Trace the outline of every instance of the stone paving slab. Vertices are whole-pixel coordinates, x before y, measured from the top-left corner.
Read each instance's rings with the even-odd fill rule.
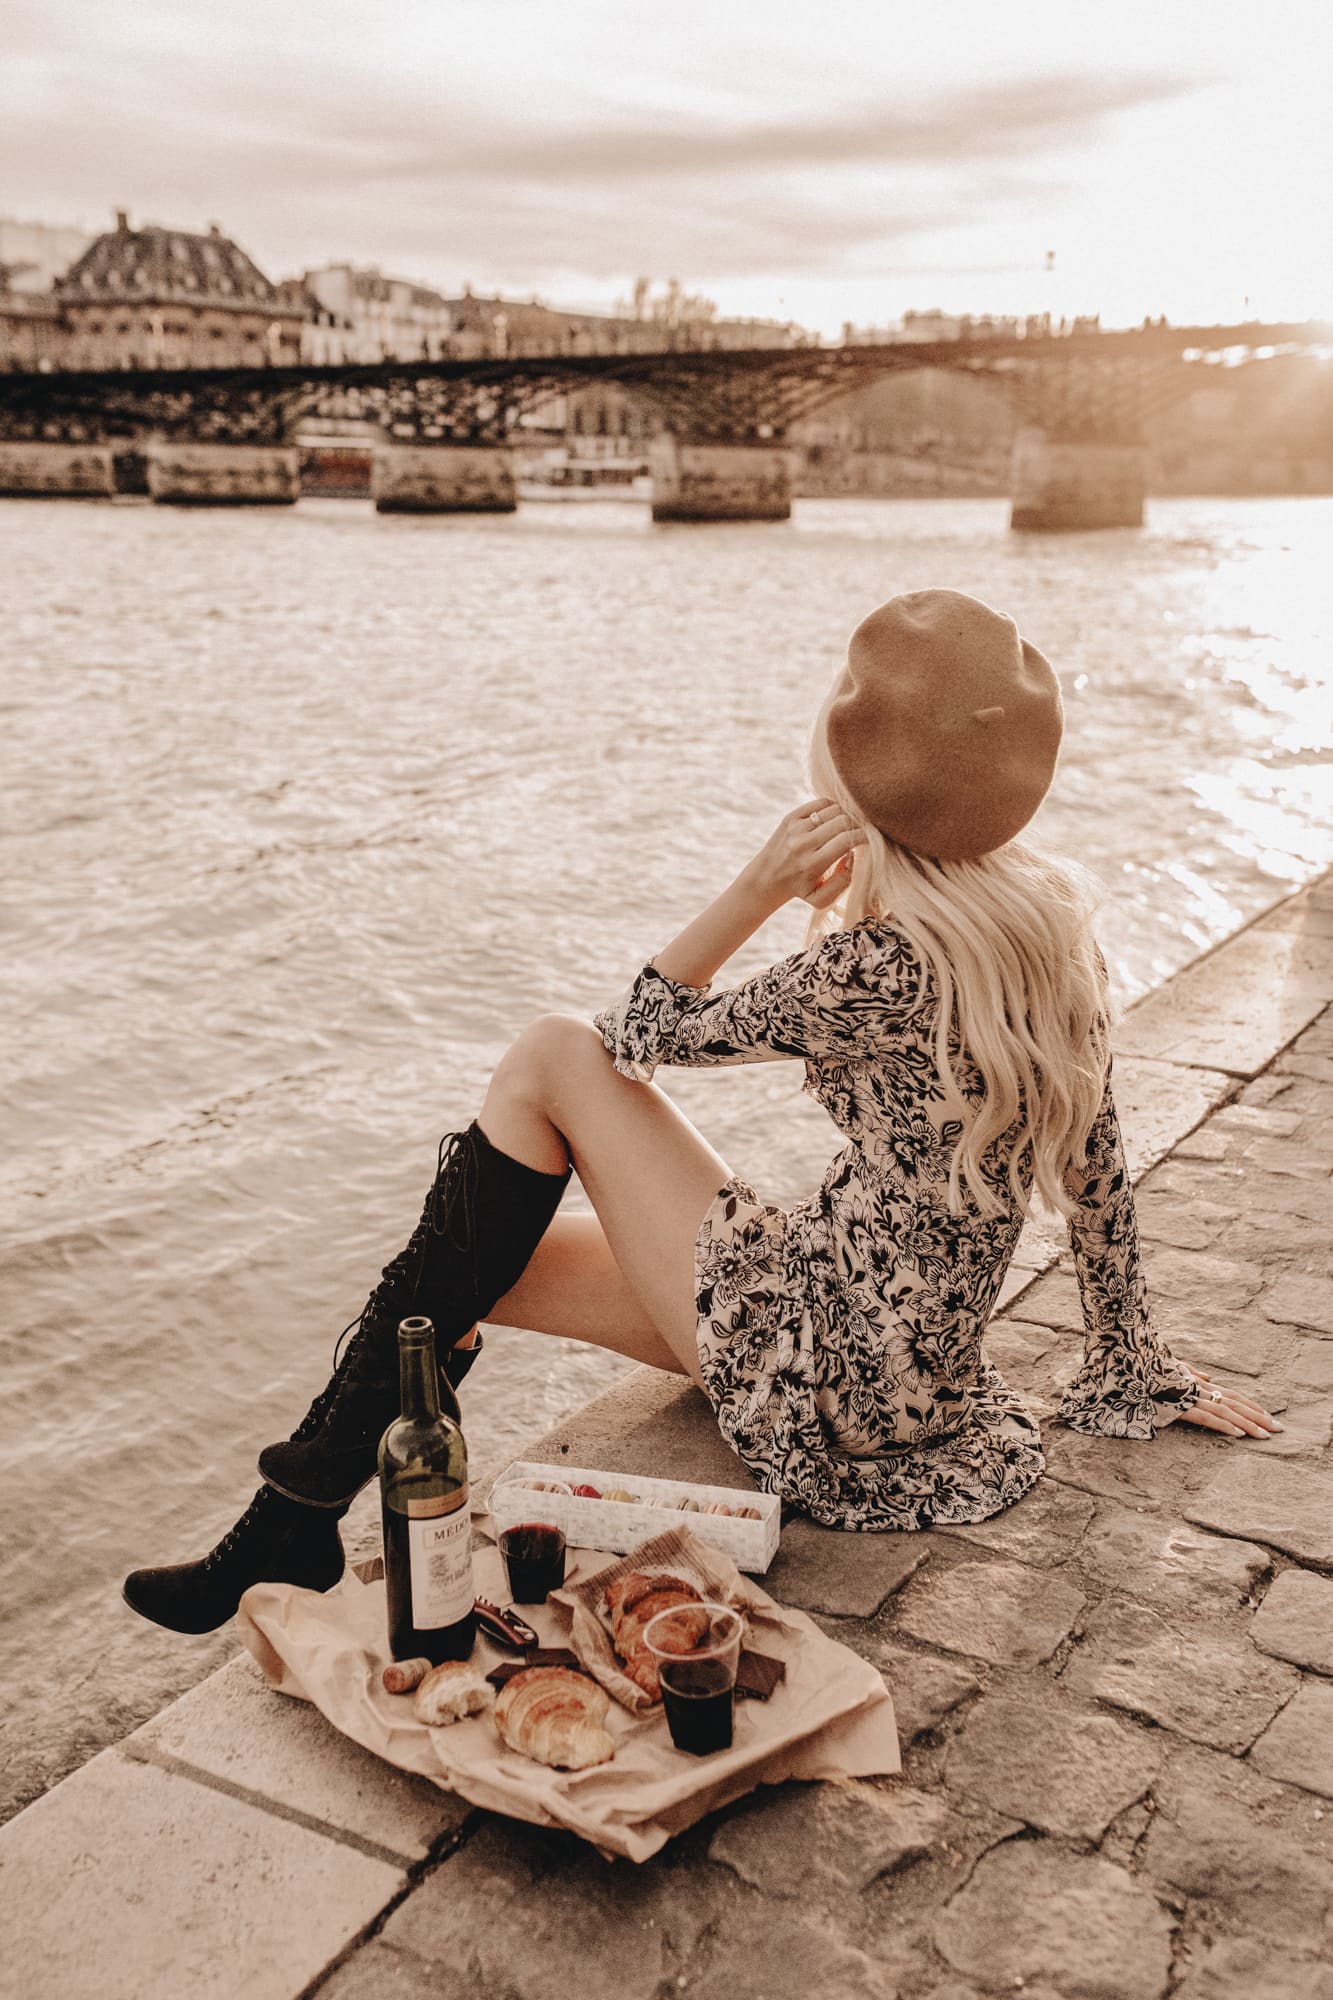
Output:
[[[744,1802],[727,1816],[709,1842],[708,1859],[727,1866],[744,1882],[768,1895],[797,1899],[811,1895],[823,1885],[862,1890],[913,1861],[925,1858],[939,1842],[951,1816],[945,1800],[900,1784],[880,1789],[867,1784],[822,1784],[811,1794],[807,1787],[788,1784]]]
[[[1333,2000],[1333,1967],[1308,1958],[1301,1961],[1250,1940],[1224,1939],[1204,1950],[1177,1991],[1176,2000]]]
[[[987,1990],[1026,1991],[1032,1981],[1048,1981],[1056,1991],[1073,1996],[1115,1996],[1115,2000],[1162,2000],[1171,1970],[1171,1919],[1152,1894],[1125,1871],[1101,1859],[1051,1852],[1044,1844],[1016,1840],[984,1856],[966,1886],[942,1912],[934,1932],[937,1949],[953,1968],[979,1979]]]
[[[1250,1753],[1252,1762],[1267,1775],[1333,1800],[1333,1686],[1312,1680],[1301,1685],[1285,1708],[1278,1714],[1254,1744]]]
[[[1139,1854],[1146,1875],[1198,1901],[1204,1921],[1222,1919],[1216,1927],[1315,1954],[1333,1942],[1333,1862],[1310,1851],[1301,1841],[1264,1823],[1257,1815],[1223,1795],[1188,1791],[1171,1813],[1157,1814]]]
[[[1294,1352],[1282,1329],[1262,1326],[1254,1312],[1230,1314],[1211,1306],[1202,1292],[1190,1300],[1165,1305],[1155,1314],[1163,1336],[1180,1357],[1204,1372],[1244,1377],[1249,1385],[1283,1379]]]
[[[105,1752],[0,1830],[0,1980],[16,2000],[143,2000],[147,1995],[186,2000],[291,2000],[373,1921],[406,1881],[401,1868],[239,1800],[114,1751]]]
[[[1284,1427],[1283,1432],[1256,1447],[1266,1459],[1304,1459],[1322,1463],[1333,1431],[1333,1412],[1327,1399],[1308,1396],[1290,1397],[1280,1400],[1266,1393],[1269,1383],[1260,1384],[1258,1396],[1271,1413],[1280,1415]]]
[[[1130,1171],[1136,1181],[1177,1146],[1182,1135],[1193,1130],[1235,1089],[1234,1079],[1221,1069],[1194,1068],[1124,1052],[1117,1054],[1114,1071],[1116,1105]],[[1129,1042],[1122,1034],[1118,1039],[1120,1049],[1128,1051]]]
[[[1247,1749],[1299,1687],[1299,1676],[1292,1667],[1266,1657],[1221,1624],[1206,1625],[1192,1619],[1184,1628],[1159,1612],[1129,1602],[1106,1599],[1088,1621],[1083,1641],[1064,1676],[1069,1687],[1194,1741],[1236,1753]]]
[[[1325,1395],[1333,1391],[1333,1343],[1307,1343],[1303,1350],[1297,1353],[1288,1365],[1289,1376],[1297,1385],[1316,1390]]]
[[[762,1580],[765,1589],[781,1602],[811,1613],[860,1618],[871,1618],[929,1558],[933,1539],[928,1534],[867,1536],[855,1562],[830,1561],[827,1533],[808,1520],[793,1519],[783,1527],[779,1552]]]
[[[1067,1637],[1085,1606],[1084,1594],[1074,1585],[1008,1561],[966,1562],[946,1571],[932,1569],[915,1578],[899,1600],[896,1629],[946,1650],[995,1664],[1030,1666],[1049,1659]]]
[[[949,1715],[981,1690],[982,1680],[962,1662],[934,1653],[914,1652],[879,1635],[862,1637],[858,1648],[881,1673],[892,1693],[901,1744],[906,1745],[939,1725]]]
[[[1260,1307],[1265,1317],[1273,1321],[1296,1326],[1306,1332],[1333,1338],[1333,1285],[1323,1278],[1301,1272],[1284,1274],[1265,1293]],[[1333,1236],[1333,1186],[1329,1187],[1328,1223]]]
[[[1333,1569],[1333,1469],[1324,1464],[1317,1469],[1280,1463],[1265,1464],[1256,1454],[1221,1468],[1204,1491],[1185,1508],[1188,1521],[1249,1540],[1265,1543],[1317,1568]]]
[[[1051,1481],[1041,1481],[1010,1508],[983,1523],[956,1526],[938,1531],[952,1541],[981,1546],[1013,1557],[1023,1563],[1043,1568],[1064,1562],[1083,1541],[1097,1506],[1091,1497]]]
[[[1252,1601],[1251,1594],[1273,1568],[1273,1553],[1261,1545],[1209,1534],[1172,1518],[1103,1502],[1077,1551],[1077,1569],[1099,1596],[1110,1591],[1165,1612],[1178,1611],[1191,1617],[1223,1615]]]
[[[425,1780],[393,1768],[334,1729],[312,1705],[272,1691],[249,1655],[242,1655],[125,1740],[125,1754],[148,1759],[173,1759],[285,1811],[297,1813],[400,1856],[404,1868],[421,1859],[443,1837],[459,1830],[471,1807]]]
[[[793,1902],[757,1895],[728,1866],[709,1865],[696,1844],[688,1861],[668,1860],[636,1868],[604,1862],[572,1837],[546,1833],[483,1815],[475,1837],[394,1912],[380,1934],[382,1945],[432,1967],[437,1984],[427,1991],[455,1990],[511,2000],[544,2000],[572,1984],[580,2000],[655,2000],[672,1989],[717,2000],[771,2000],[775,1967],[781,1968],[782,1990],[828,1994],[844,2000],[892,2000],[871,1959],[813,1922]],[[363,1992],[349,1967],[323,1989],[336,2000]]]
[[[1333,1582],[1293,1567],[1277,1577],[1254,1618],[1249,1632],[1253,1643],[1274,1656],[1327,1675],[1333,1675]]]
[[[1099,1842],[1112,1821],[1147,1792],[1163,1760],[1163,1749],[1153,1736],[1102,1713],[1053,1703],[1047,1682],[986,1697],[970,1715],[967,1728],[952,1741],[944,1769],[947,1784],[999,1812],[1046,1832],[1089,1843]]]

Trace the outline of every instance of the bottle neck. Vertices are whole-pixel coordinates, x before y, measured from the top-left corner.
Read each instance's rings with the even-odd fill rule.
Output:
[[[441,1413],[433,1326],[429,1320],[413,1319],[402,1323],[399,1332],[401,1411],[404,1420],[421,1423],[439,1422]]]

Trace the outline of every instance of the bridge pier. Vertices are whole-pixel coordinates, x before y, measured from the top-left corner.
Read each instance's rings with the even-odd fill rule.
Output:
[[[1143,525],[1147,453],[1143,445],[1054,440],[1037,428],[1020,430],[1013,445],[1011,487],[1011,528],[1020,531],[1073,531]]]
[[[665,433],[655,438],[650,449],[653,521],[670,522],[787,520],[791,511],[790,453],[781,445],[693,442]]]
[[[258,505],[289,505],[299,497],[299,453],[296,447],[222,443],[198,443],[151,438],[145,448],[148,492],[157,504],[191,506]]]
[[[114,454],[111,446],[100,442],[60,443],[43,441],[0,440],[0,497],[107,498],[114,492]]]
[[[518,500],[512,453],[502,445],[409,444],[381,441],[375,445],[372,470],[372,491],[377,511],[384,513],[509,513],[517,510]]]

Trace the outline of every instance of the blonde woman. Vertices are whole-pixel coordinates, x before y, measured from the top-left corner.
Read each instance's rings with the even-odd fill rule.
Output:
[[[134,1573],[125,1594],[142,1614],[184,1631],[212,1630],[261,1577],[328,1588],[343,1571],[337,1521],[375,1469],[375,1442],[396,1410],[396,1324],[411,1310],[433,1317],[449,1382],[459,1381],[476,1352],[475,1321],[574,1337],[694,1378],[709,1398],[724,1436],[759,1484],[830,1528],[895,1531],[982,1520],[1027,1492],[1044,1468],[1036,1418],[983,1355],[982,1337],[1034,1194],[1067,1217],[1086,1321],[1084,1353],[1058,1414],[1081,1431],[1144,1440],[1175,1419],[1231,1436],[1262,1437],[1281,1427],[1261,1409],[1176,1362],[1151,1326],[1110,1075],[1105,978],[1084,875],[1018,840],[1054,775],[1063,719],[1053,668],[1007,617],[956,591],[925,590],[894,598],[861,622],[815,723],[809,767],[817,795],[788,815],[725,891],[640,972],[620,1002],[595,1021],[543,1016],[522,1034],[495,1071],[477,1123],[447,1139],[419,1228],[371,1296],[346,1353],[293,1436],[259,1454],[265,1482],[231,1533],[201,1561]],[[788,1212],[759,1199],[650,1079],[659,1064],[716,1065],[795,1058],[844,1139],[815,1192]],[[807,947],[730,991],[710,993],[712,975],[774,912],[796,897],[812,906]],[[572,1166],[595,1214],[556,1214]]]

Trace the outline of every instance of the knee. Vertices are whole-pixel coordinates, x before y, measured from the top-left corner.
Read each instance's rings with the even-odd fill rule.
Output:
[[[573,1066],[597,1055],[608,1061],[600,1033],[588,1022],[571,1014],[548,1013],[536,1017],[517,1037],[497,1066],[495,1078],[511,1087],[531,1090],[553,1076],[567,1076]]]

